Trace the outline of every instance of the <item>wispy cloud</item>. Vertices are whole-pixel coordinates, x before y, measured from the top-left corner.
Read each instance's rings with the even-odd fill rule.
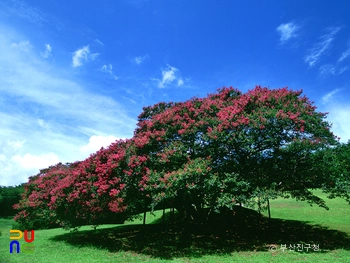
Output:
[[[333,64],[326,64],[319,67],[320,76],[325,77],[332,75],[339,75],[343,73],[348,70],[348,66],[344,66],[343,61],[349,57],[350,55],[350,44],[348,48],[348,49],[341,53],[341,54],[338,60]]]
[[[335,94],[340,92],[342,90],[340,89],[336,89],[324,95],[321,99],[322,104],[325,104],[329,102],[334,99],[334,96]]]
[[[288,23],[279,25],[276,30],[280,35],[280,42],[283,44],[289,40],[297,37],[297,32],[299,28],[294,22],[290,22]]]
[[[348,69],[345,65],[345,67],[340,67],[338,63],[334,64],[326,64],[319,67],[319,72],[321,77],[327,77],[331,75],[335,76],[338,75],[342,74],[344,72]]]
[[[160,79],[154,78],[153,80],[157,81],[158,82],[158,86],[159,88],[163,88],[168,85],[175,82],[177,86],[181,86],[184,84],[184,80],[182,79],[180,71],[176,68],[172,66],[168,65],[167,66],[166,68],[162,70],[162,78]]]
[[[335,66],[331,64],[325,64],[327,65],[322,65],[319,69],[319,71],[321,76],[336,75],[337,71]]]
[[[343,68],[339,69],[339,73],[337,74],[341,74],[347,70],[348,70],[348,67],[344,66],[346,67],[341,67]]]
[[[111,64],[107,65],[103,65],[100,70],[107,73],[112,74],[113,74],[113,68]]]
[[[52,53],[52,48],[49,44],[45,44],[45,50],[42,54],[41,52],[42,57],[47,58],[48,58],[52,55],[51,51]]]
[[[95,39],[95,42],[101,45],[101,46],[105,46],[103,45],[105,44],[98,39]]]
[[[41,55],[35,52],[35,46],[28,49],[29,41],[17,42],[0,30],[0,49],[3,53],[0,57],[0,92],[1,96],[0,103],[0,118],[1,122],[0,137],[0,185],[13,185],[27,181],[28,176],[36,174],[40,169],[59,162],[72,162],[86,158],[98,148],[107,144],[116,138],[127,138],[132,136],[136,120],[129,117],[122,105],[114,99],[100,94],[96,91],[86,90],[83,80],[77,80],[76,76],[65,73],[63,77],[60,73],[66,71],[55,63],[47,67],[47,63]],[[77,54],[83,57],[91,55],[88,51]],[[28,52],[17,52],[24,49]]]
[[[350,56],[350,45],[349,48],[347,50],[343,52],[338,60],[338,62],[341,62]]]
[[[76,50],[73,54],[72,59],[72,63],[73,67],[78,67],[82,66],[84,62],[86,62],[90,60],[93,60],[100,54],[96,53],[91,54],[89,46],[85,46],[81,48]]]
[[[331,27],[333,28],[328,28],[328,33],[324,34],[320,39],[320,42],[316,43],[307,56],[305,56],[304,61],[311,67],[313,67],[319,60],[324,53],[330,48],[335,36],[341,28],[342,27]]]
[[[25,2],[18,0],[14,0],[10,1],[1,1],[0,4],[1,9],[6,11],[6,14],[13,16],[16,16],[27,20],[33,23],[43,24],[48,22],[48,18],[46,14],[40,10],[25,3]]]
[[[52,130],[50,127],[50,125],[42,119],[38,119],[37,121],[40,127],[47,131],[51,132]]]
[[[113,72],[113,67],[110,63],[109,65],[103,65],[100,70],[103,72],[108,73],[114,80],[118,80],[119,79]]]
[[[25,40],[23,41],[21,41],[17,43],[12,43],[11,46],[14,50],[15,49],[22,51],[26,51],[26,52],[32,49],[32,46],[29,41]]]
[[[56,32],[69,31],[73,33],[86,36],[88,35],[92,38],[96,38],[96,33],[90,28],[84,25],[72,23],[68,23],[68,22],[51,14],[46,12],[39,8],[35,7],[37,4],[30,5],[34,1],[16,0],[4,0],[0,2],[0,18],[3,14],[5,17],[9,17],[13,20],[24,20],[29,23],[38,25],[42,27],[46,27],[49,26],[51,30],[53,29],[58,31]]]
[[[147,54],[145,55],[136,57],[132,59],[132,62],[136,63],[138,65],[142,64],[145,60],[149,58],[149,55]]]

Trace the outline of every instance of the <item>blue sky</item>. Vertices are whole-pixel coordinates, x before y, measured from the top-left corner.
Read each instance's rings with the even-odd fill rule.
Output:
[[[333,131],[346,143],[350,138],[350,15],[350,2],[345,0],[331,1],[252,1],[210,0],[204,1],[176,0],[124,0],[77,1],[39,0],[28,1],[14,0],[1,0],[0,8],[0,185],[15,185],[27,181],[28,176],[36,174],[40,169],[59,162],[71,162],[84,159],[103,146],[107,146],[116,139],[132,137],[137,118],[143,107],[162,101],[183,101],[195,96],[202,97],[224,86],[232,86],[244,92],[259,85],[275,88],[288,87],[295,90],[302,89],[322,112],[329,112],[328,120],[333,123]]]

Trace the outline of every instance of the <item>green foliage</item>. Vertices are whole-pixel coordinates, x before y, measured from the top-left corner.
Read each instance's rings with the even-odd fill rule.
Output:
[[[13,216],[16,214],[16,210],[12,206],[19,202],[21,198],[21,194],[23,194],[24,190],[23,185],[19,185],[17,186],[10,186],[6,187],[4,186],[0,186],[0,217]]]
[[[258,206],[261,211],[265,208],[268,199],[289,195],[294,198],[327,208],[325,202],[311,193],[308,189],[324,182],[328,178],[319,176],[320,182],[315,182],[313,176],[314,153],[319,150],[336,144],[336,137],[329,131],[330,125],[324,120],[326,115],[315,111],[316,107],[305,97],[301,97],[301,91],[291,91],[287,89],[270,90],[266,88],[258,87],[244,94],[234,89],[222,89],[217,93],[202,99],[194,98],[185,102],[167,105],[159,111],[159,107],[155,105],[156,114],[147,114],[147,119],[141,118],[134,138],[143,142],[142,147],[136,148],[136,155],[146,154],[150,156],[147,166],[149,173],[143,188],[152,199],[152,207],[168,202],[168,206],[174,205],[185,217],[195,219],[200,209],[209,208],[218,212],[221,207],[231,208],[240,203],[250,206]]]
[[[339,144],[335,147],[326,148],[320,151],[315,154],[314,164],[317,170],[318,178],[322,183],[322,188],[324,192],[328,193],[330,198],[340,197],[345,199],[350,203],[350,140],[347,144],[343,143]]]
[[[281,196],[290,197],[328,208],[324,200],[314,195],[310,188],[321,187],[333,197],[340,196],[349,200],[349,159],[348,146],[338,146],[337,138],[330,132],[330,125],[325,119],[327,114],[318,112],[315,106],[299,91],[293,91],[286,88],[278,89],[269,89],[258,86],[244,93],[232,88],[224,88],[204,98],[193,98],[187,101],[174,103],[161,103],[145,108],[141,114],[133,138],[126,140],[119,140],[107,147],[100,150],[83,161],[65,165],[60,164],[41,171],[37,176],[32,177],[26,186],[23,198],[17,206],[19,212],[16,219],[20,224],[35,227],[49,227],[57,224],[71,229],[88,224],[96,225],[105,223],[120,222],[146,211],[163,208],[176,208],[183,219],[194,221],[202,221],[213,211],[219,212],[225,209],[233,209],[240,204],[250,207],[257,207],[261,211],[266,209],[268,200]],[[331,163],[333,168],[325,167]]]

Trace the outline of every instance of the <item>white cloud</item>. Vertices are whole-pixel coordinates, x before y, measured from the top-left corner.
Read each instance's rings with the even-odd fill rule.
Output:
[[[97,146],[103,146],[111,140],[117,138],[127,138],[132,137],[135,128],[136,120],[129,117],[120,103],[111,97],[103,96],[96,91],[86,90],[84,80],[78,78],[72,73],[67,74],[64,68],[60,68],[56,63],[47,67],[48,61],[34,51],[35,47],[29,49],[25,52],[18,52],[18,48],[28,47],[28,43],[15,41],[22,38],[13,33],[9,35],[0,29],[0,49],[3,53],[0,57],[0,92],[1,96],[0,105],[0,118],[1,122],[0,137],[0,185],[13,185],[22,183],[27,181],[29,176],[37,174],[41,168],[61,162],[72,162],[85,159]],[[94,135],[100,135],[95,139]],[[92,138],[90,143],[88,138]]]
[[[309,64],[310,67],[314,66],[325,52],[326,50],[330,48],[335,36],[337,33],[341,28],[339,27],[335,27],[333,28],[329,28],[328,30],[329,32],[321,37],[321,41],[314,45],[310,52],[304,59],[305,63]]]
[[[178,69],[174,67],[168,66],[168,68],[162,71],[162,79],[160,83],[160,87],[164,87],[165,85],[174,81],[176,77],[175,76],[175,75],[178,71]]]
[[[12,43],[11,46],[12,48],[23,51],[28,51],[32,49],[32,46],[29,41],[21,41],[17,43]]]
[[[159,88],[163,88],[168,85],[176,81],[177,85],[177,86],[181,86],[184,84],[184,80],[182,78],[179,70],[173,66],[167,65],[166,69],[163,69],[162,72],[162,80],[154,78],[153,80],[157,81],[158,82],[158,86]]]
[[[94,135],[89,138],[89,142],[86,144],[80,147],[80,152],[87,156],[97,151],[103,147],[107,147],[108,146],[113,142],[115,142],[118,138],[114,136],[110,135],[111,136],[103,136],[99,135],[99,136]]]
[[[330,64],[325,64],[327,65],[322,65],[319,69],[321,75],[325,76],[326,75],[334,75],[336,74],[336,70],[335,66]]]
[[[144,61],[145,60],[149,58],[149,55],[147,54],[143,56],[134,57],[136,58],[132,59],[132,61],[138,65],[142,64]]]
[[[110,63],[109,65],[103,65],[100,70],[103,72],[108,73],[113,79],[118,80],[119,78],[115,75],[114,75],[113,71],[113,67]]]
[[[98,39],[95,39],[95,42],[101,45],[101,46],[105,46],[103,45],[105,44]]]
[[[348,57],[349,57],[350,53],[350,47],[345,51],[343,52],[338,60],[338,62],[342,62],[344,60]]]
[[[290,23],[282,24],[278,26],[276,30],[280,35],[280,42],[283,43],[284,43],[292,38],[298,37],[297,36],[297,34],[296,34],[299,28],[295,23],[291,22]]]
[[[45,44],[45,50],[41,55],[45,58],[49,58],[52,54],[51,55],[52,49],[52,48],[49,44]]]
[[[349,141],[350,139],[350,122],[344,120],[348,120],[350,115],[350,105],[342,103],[337,103],[335,102],[333,103],[327,107],[327,112],[329,112],[327,119],[331,124],[332,122],[332,131],[336,136],[340,137],[340,141],[345,143]]]
[[[327,64],[320,66],[319,70],[320,74],[322,77],[326,77],[330,75],[339,75],[343,73],[343,72],[347,70],[347,67],[345,67],[339,68],[338,62],[336,65],[328,64]]]
[[[348,103],[348,94],[344,92],[342,94],[343,89],[336,89],[324,95],[321,99],[321,104],[320,111],[325,112],[329,112],[326,120],[332,124],[332,128],[331,129],[333,133],[337,136],[341,138],[340,142],[347,142],[350,138],[350,122],[347,121],[350,115],[350,106]]]
[[[338,75],[339,73],[339,75],[343,73],[344,71],[348,70],[348,67],[342,67],[339,71]]]
[[[328,93],[321,98],[321,102],[324,104],[328,103],[329,102],[334,99],[334,95],[342,90],[340,89],[336,89]]]
[[[72,61],[73,67],[78,67],[82,65],[84,60],[86,62],[88,60],[88,56],[90,53],[89,46],[86,46],[77,50],[73,53]]]
[[[92,53],[94,54],[90,54],[89,57],[90,60],[94,60],[101,54],[97,53]]]
[[[72,63],[73,67],[78,67],[82,66],[84,62],[86,62],[90,60],[93,60],[100,54],[96,53],[91,54],[89,46],[85,46],[77,50],[73,53],[72,59]]]
[[[111,74],[113,73],[113,68],[111,64],[107,65],[109,66],[105,65],[104,64],[101,68],[101,71]]]
[[[37,169],[37,170],[45,168],[53,164],[55,164],[59,162],[59,158],[56,153],[49,152],[49,153],[38,155],[33,155],[29,153],[26,154],[22,156],[20,155],[16,155],[11,158],[11,161],[23,168],[28,169]]]

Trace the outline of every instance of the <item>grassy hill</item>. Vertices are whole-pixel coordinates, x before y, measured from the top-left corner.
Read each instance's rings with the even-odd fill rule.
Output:
[[[265,216],[261,217],[255,211],[238,208],[235,214],[229,213],[213,216],[207,224],[197,225],[180,225],[168,212],[162,225],[162,211],[156,211],[155,216],[148,214],[146,224],[142,226],[142,219],[122,225],[104,225],[95,230],[90,226],[81,227],[77,232],[68,232],[61,229],[39,230],[35,232],[35,250],[33,254],[9,254],[9,234],[13,221],[9,219],[0,219],[0,263],[26,262],[30,263],[83,262],[207,262],[330,262],[350,262],[350,206],[342,199],[328,199],[329,211],[316,207],[311,207],[306,203],[288,199],[277,199],[271,201],[271,221]],[[324,197],[323,193],[317,192],[319,196]],[[296,247],[291,252],[290,245]],[[315,249],[315,244],[320,249]]]

